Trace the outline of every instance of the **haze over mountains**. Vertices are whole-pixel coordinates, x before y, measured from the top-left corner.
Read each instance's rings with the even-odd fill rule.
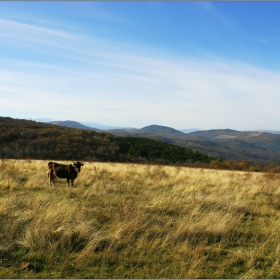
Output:
[[[89,128],[87,129],[102,130],[106,130],[104,131],[116,129],[133,130],[140,130],[145,128],[146,127],[142,128],[127,127],[115,126],[106,124],[102,124],[93,122],[77,122],[69,120],[63,121],[55,121],[49,118],[43,118],[31,119],[30,117],[30,120],[34,120],[38,122],[42,122],[51,123],[68,126],[69,124],[69,127],[74,127],[74,122],[78,126],[85,126]],[[203,129],[197,128],[186,128],[188,129],[184,129],[176,130],[185,133],[189,133],[199,131],[204,131]],[[264,132],[276,134],[280,134],[280,131],[271,130],[259,129],[257,130],[253,130],[251,131]],[[173,129],[174,128],[158,125],[155,126],[162,127],[167,127],[165,128]],[[72,124],[70,123],[73,122]]]
[[[155,125],[151,125],[139,129],[133,128],[124,128],[106,129],[106,131],[112,134],[120,136],[144,137],[163,141],[168,143],[177,145],[199,151],[215,157],[232,160],[255,160],[276,162],[280,162],[280,131],[269,132],[257,131],[239,131],[228,129],[198,130],[192,129],[180,131],[170,127]],[[73,121],[58,121],[49,123],[75,128],[93,130],[99,131],[100,129],[95,128]],[[187,131],[189,133],[184,133],[183,131]]]

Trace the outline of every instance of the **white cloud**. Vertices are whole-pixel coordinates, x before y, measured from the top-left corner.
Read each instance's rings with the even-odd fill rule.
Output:
[[[5,39],[13,39],[18,41],[22,40],[26,41],[30,40],[30,41],[44,44],[49,42],[49,38],[51,42],[57,41],[58,38],[63,39],[75,39],[76,37],[68,33],[63,32],[59,31],[32,25],[18,22],[4,19],[0,19],[0,34],[1,34],[0,38]]]
[[[47,36],[49,49],[39,49],[49,58],[49,52],[63,58],[63,62],[44,59],[35,62],[23,57],[19,59],[6,57],[0,59],[0,111],[4,114],[16,117],[48,117],[54,119],[71,119],[79,121],[105,122],[116,125],[140,127],[154,123],[180,128],[197,127],[208,129],[213,128],[256,129],[260,127],[270,129],[276,129],[276,121],[279,121],[278,112],[278,90],[280,86],[280,74],[232,61],[222,61],[196,60],[189,58],[167,57],[161,53],[136,53],[124,44],[98,38],[80,37],[60,31],[7,21],[0,20],[4,24],[0,34],[2,40],[8,45],[10,41],[21,42],[27,40],[24,35],[28,36],[29,46],[44,42],[38,36]],[[55,47],[70,51],[61,53]],[[19,44],[18,50],[23,50],[23,46]],[[36,53],[36,47],[29,50]],[[270,124],[273,118],[275,123]]]

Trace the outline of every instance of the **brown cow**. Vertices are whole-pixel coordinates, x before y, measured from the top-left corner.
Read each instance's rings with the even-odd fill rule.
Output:
[[[48,169],[49,185],[51,185],[51,180],[55,186],[54,178],[66,178],[67,180],[67,182],[69,187],[69,182],[71,179],[71,184],[73,187],[73,182],[77,176],[81,169],[81,166],[85,165],[83,163],[78,161],[79,162],[72,162],[74,163],[68,165],[56,163],[57,162],[49,162],[48,165]]]

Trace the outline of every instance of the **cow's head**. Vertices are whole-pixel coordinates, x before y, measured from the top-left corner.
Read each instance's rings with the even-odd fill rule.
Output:
[[[73,162],[72,166],[74,167],[76,172],[80,172],[81,168],[81,166],[85,165],[83,163],[78,161],[79,162]]]

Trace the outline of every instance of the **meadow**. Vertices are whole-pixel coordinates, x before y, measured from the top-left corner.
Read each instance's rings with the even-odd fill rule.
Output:
[[[56,185],[48,186],[47,161],[33,160],[0,160],[0,278],[280,278],[280,175],[275,173],[262,173],[168,166],[86,162],[74,183],[74,187],[67,187],[66,179],[57,180]]]

